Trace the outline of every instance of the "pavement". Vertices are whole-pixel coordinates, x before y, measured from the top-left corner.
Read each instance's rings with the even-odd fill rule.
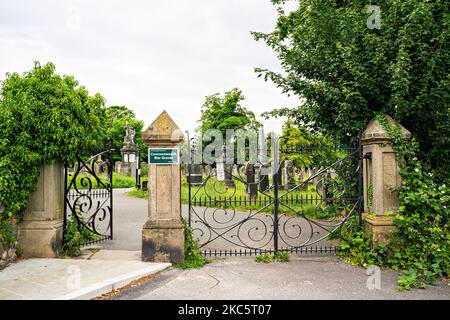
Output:
[[[155,274],[169,267],[169,263],[146,263],[134,260],[120,260],[112,259],[110,254],[110,259],[29,259],[16,262],[0,271],[0,300],[84,300],[93,299],[101,295],[125,286],[131,282],[147,276]]]
[[[145,300],[174,300],[178,299],[201,300],[214,300],[218,299],[231,300],[258,300],[262,299],[281,300],[301,300],[305,299],[320,300],[332,299],[343,300],[361,299],[366,300],[404,300],[450,300],[450,286],[448,280],[441,280],[437,286],[430,286],[426,289],[416,289],[400,292],[396,291],[398,274],[390,270],[381,270],[379,274],[379,287],[376,279],[377,273],[368,276],[366,269],[345,264],[340,262],[334,256],[318,257],[303,257],[293,256],[291,262],[285,263],[272,263],[268,264],[256,263],[254,259],[241,257],[216,260],[203,268],[186,270],[170,268],[140,286],[124,291],[114,298],[118,300],[130,299]]]
[[[127,189],[115,189],[114,194],[114,240],[100,243],[100,250],[84,250],[84,254],[78,259],[36,259],[20,260],[0,271],[0,300],[7,299],[92,299],[127,285],[134,280],[139,280],[137,285],[130,286],[118,293],[113,299],[150,299],[154,300],[189,299],[199,300],[212,299],[406,299],[415,299],[450,300],[449,280],[441,280],[437,286],[429,287],[425,290],[414,289],[410,291],[396,292],[398,273],[390,270],[382,270],[369,276],[365,269],[341,263],[333,254],[322,256],[305,255],[301,256],[291,255],[292,262],[263,264],[256,263],[253,257],[240,257],[216,259],[201,269],[182,270],[170,267],[170,264],[141,262],[141,229],[147,218],[147,200],[126,197]],[[220,247],[232,245],[227,241],[220,238],[211,243]],[[227,216],[215,214],[218,221]],[[243,213],[237,213],[235,218],[242,219]],[[202,211],[201,215],[209,216],[209,211]],[[184,215],[188,211],[183,205]],[[241,240],[248,241],[243,235]]]

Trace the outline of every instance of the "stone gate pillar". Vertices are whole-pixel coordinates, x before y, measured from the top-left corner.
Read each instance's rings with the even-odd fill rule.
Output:
[[[363,133],[361,140],[363,148],[363,170],[364,212],[364,219],[366,223],[366,228],[372,238],[372,243],[374,247],[378,247],[378,243],[387,243],[390,239],[390,232],[395,229],[393,222],[393,215],[386,215],[385,212],[390,212],[397,213],[399,205],[399,198],[397,193],[391,189],[396,188],[401,186],[401,179],[396,156],[389,139],[389,135],[377,119],[373,119],[369,124]],[[400,126],[404,139],[410,138],[411,133],[403,127]],[[391,117],[387,116],[387,120],[390,126],[397,124]]]
[[[64,168],[63,163],[54,163],[56,164],[42,165],[39,168],[39,178],[35,189],[30,195],[28,202],[28,207],[24,213],[23,220],[18,224],[17,231],[17,237],[18,245],[24,258],[38,257],[43,258],[52,258],[57,257],[57,250],[62,245],[63,233],[64,193]]]
[[[178,127],[167,113],[163,111],[149,127],[142,134],[143,140],[149,149],[148,182],[149,197],[148,202],[148,219],[142,229],[142,261],[150,261],[180,263],[184,262],[184,231],[181,216],[181,168],[179,156],[179,150],[184,139],[183,135]],[[174,148],[178,151],[175,162]]]

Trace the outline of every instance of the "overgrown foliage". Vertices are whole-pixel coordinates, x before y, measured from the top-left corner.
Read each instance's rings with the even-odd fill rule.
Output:
[[[185,241],[184,246],[184,253],[185,259],[184,263],[175,265],[177,267],[183,269],[200,268],[209,263],[209,260],[205,258],[199,248],[198,240],[194,239],[192,234],[192,230],[189,226],[187,220],[183,220]]]
[[[20,214],[27,206],[27,200],[37,181],[39,165],[52,163],[65,160],[73,160],[75,156],[90,149],[97,149],[102,142],[103,132],[101,126],[101,120],[103,112],[104,99],[98,94],[90,96],[87,90],[83,87],[71,76],[61,76],[55,73],[55,67],[51,62],[43,66],[36,62],[32,70],[21,75],[17,73],[7,74],[5,80],[1,83],[0,96],[0,203],[3,208],[0,212],[1,225],[10,224],[12,219],[20,218]],[[11,234],[7,235],[3,234],[2,239],[10,242],[13,238]]]
[[[290,260],[289,253],[285,251],[279,251],[274,254],[275,255],[266,254],[262,254],[255,257],[255,261],[259,263],[263,263],[280,262],[289,262]]]
[[[389,134],[400,165],[400,171],[402,178],[402,186],[397,190],[392,190],[399,193],[401,205],[393,221],[398,230],[393,234],[395,241],[388,244],[382,244],[377,251],[373,250],[366,234],[356,228],[355,223],[343,232],[347,242],[342,245],[341,256],[350,263],[366,266],[373,264],[389,267],[396,270],[401,270],[405,273],[399,278],[399,290],[410,289],[411,287],[422,288],[429,284],[435,284],[438,277],[450,276],[450,186],[440,181],[430,168],[426,168],[416,159],[417,142],[413,140],[409,141],[404,140],[399,126],[388,121],[383,114],[376,117]]]
[[[59,253],[62,258],[66,256],[71,257],[76,257],[81,255],[81,245],[90,241],[98,240],[100,237],[86,228],[79,228],[79,225],[76,219],[72,216],[68,222],[65,231],[65,240],[63,245]]]
[[[405,141],[398,125],[389,123],[383,114],[376,116],[389,134],[400,165],[400,171],[402,178],[402,186],[398,190],[401,204],[399,214],[395,216],[394,223],[398,229],[395,235],[397,240],[391,245],[391,249],[394,253],[388,262],[391,268],[405,270],[405,275],[401,277],[399,284],[401,289],[413,287],[424,287],[428,284],[434,284],[437,276],[450,276],[450,181],[443,181],[429,166],[421,164],[417,159],[416,155],[418,148],[416,140]]]
[[[450,99],[450,48],[449,44],[450,22],[450,2],[443,0],[430,1],[420,0],[382,0],[375,3],[380,9],[381,25],[379,29],[370,26],[375,12],[369,10],[369,1],[299,0],[298,10],[286,14],[281,7],[285,0],[271,0],[278,7],[279,16],[275,30],[268,34],[257,32],[253,33],[255,39],[263,41],[276,51],[284,70],[283,74],[260,68],[256,69],[260,76],[272,81],[285,92],[294,94],[303,99],[304,103],[296,109],[280,109],[269,112],[266,116],[286,116],[335,138],[345,144],[348,138],[356,136],[378,112],[389,114],[411,131],[419,144],[417,156],[421,161],[429,163],[442,180],[449,177],[450,168],[450,113],[447,106]]]

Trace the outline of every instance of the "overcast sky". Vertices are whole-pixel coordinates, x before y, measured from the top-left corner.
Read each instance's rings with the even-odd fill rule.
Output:
[[[106,98],[108,105],[126,105],[134,110],[138,118],[144,120],[146,126],[165,108],[182,130],[192,130],[196,127],[205,96],[218,92],[222,93],[235,87],[242,89],[246,98],[243,105],[253,111],[264,124],[266,131],[280,131],[282,120],[263,121],[259,116],[262,112],[285,106],[293,107],[299,104],[297,99],[284,95],[271,83],[257,77],[253,67],[263,67],[278,71],[280,67],[274,52],[264,44],[253,40],[250,31],[270,32],[274,29],[276,18],[276,9],[269,0],[216,0],[102,1],[64,1],[0,0],[0,79],[4,79],[5,72],[23,72],[31,69],[35,60],[45,63],[49,61],[55,63],[58,74],[71,74],[93,94],[97,92]],[[297,2],[290,2],[291,9]]]

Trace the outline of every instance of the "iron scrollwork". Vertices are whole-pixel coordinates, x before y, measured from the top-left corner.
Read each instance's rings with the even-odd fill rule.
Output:
[[[78,230],[84,234],[88,234],[86,241],[79,245],[86,245],[95,242],[112,239],[113,235],[112,230],[113,212],[112,199],[112,176],[113,172],[111,156],[111,151],[109,150],[98,154],[85,161],[78,157],[74,163],[70,164],[66,162],[65,169],[66,182],[65,187],[65,204],[64,229],[66,230],[70,224],[75,223]]]

